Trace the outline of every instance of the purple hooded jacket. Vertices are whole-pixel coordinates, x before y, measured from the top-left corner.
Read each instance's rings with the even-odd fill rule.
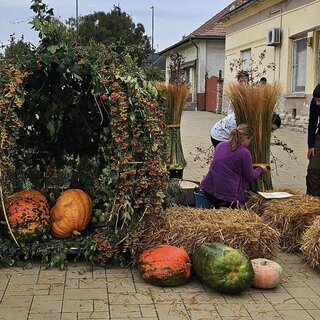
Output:
[[[242,204],[247,201],[247,196],[246,192],[247,188],[247,183],[255,180],[263,173],[263,169],[260,167],[253,169],[252,164],[252,159],[250,151],[241,145],[238,146],[236,150],[232,151],[229,140],[218,144],[215,151],[214,156],[209,168],[209,171],[200,183],[200,189],[220,200],[231,202],[238,202]]]

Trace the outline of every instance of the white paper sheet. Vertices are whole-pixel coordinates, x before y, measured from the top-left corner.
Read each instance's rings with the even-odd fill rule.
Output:
[[[263,197],[267,199],[277,199],[286,198],[294,196],[294,195],[287,192],[258,192],[260,191],[256,192],[261,195]]]

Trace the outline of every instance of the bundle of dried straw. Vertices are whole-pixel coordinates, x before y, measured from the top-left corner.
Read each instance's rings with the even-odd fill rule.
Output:
[[[237,124],[246,123],[253,127],[254,131],[254,139],[249,147],[251,152],[254,163],[269,165],[270,161],[270,144],[272,124],[272,119],[277,101],[280,97],[282,90],[281,86],[277,83],[262,85],[249,85],[237,82],[226,85],[226,94],[229,98],[233,107],[235,113]],[[261,179],[254,183],[251,190],[257,191],[255,190],[263,191],[267,189],[272,189],[271,172],[267,172],[262,175]]]
[[[205,242],[220,242],[230,246],[244,251],[251,259],[261,257],[270,259],[276,256],[279,246],[278,232],[269,226],[258,216],[253,211],[236,209],[230,209],[208,210],[182,206],[180,207],[173,207],[166,210],[161,217],[157,216],[148,216],[132,236],[130,241],[127,245],[131,251],[134,259],[144,250],[162,244],[169,244],[183,248],[190,254],[192,254],[196,246]]]
[[[320,217],[319,215],[314,221],[311,227],[307,228],[305,232],[303,233],[301,243],[301,247],[303,255],[306,257],[307,261],[310,266],[315,268],[319,267],[320,263]]]
[[[166,110],[167,110],[168,126],[170,130],[169,150],[170,152],[170,164],[175,165],[181,165],[183,168],[186,164],[186,162],[183,153],[180,128],[182,111],[190,93],[190,87],[188,83],[182,82],[173,82],[168,84],[162,83],[157,83],[156,86],[158,90],[162,92],[165,98]]]
[[[320,215],[320,199],[315,197],[298,192],[295,192],[293,197],[281,199],[272,199],[264,201],[262,207],[259,209],[262,213],[261,218],[268,224],[279,232],[280,236],[280,244],[282,249],[287,252],[292,252],[300,250],[302,233],[306,230],[306,228],[311,226],[316,217]]]

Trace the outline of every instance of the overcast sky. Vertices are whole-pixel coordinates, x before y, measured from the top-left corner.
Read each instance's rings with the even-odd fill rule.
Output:
[[[43,0],[49,7],[54,9],[54,14],[63,22],[69,18],[75,16],[77,1],[79,16],[90,14],[96,11],[101,11],[110,12],[114,5],[120,5],[121,9],[131,16],[134,23],[142,23],[148,36],[152,36],[152,11],[151,7],[154,6],[154,47],[156,51],[160,51],[172,45],[181,40],[182,36],[189,34],[200,26],[232,2],[232,0],[204,0],[200,1],[188,0],[118,0],[120,1],[109,0]],[[30,8],[31,4],[31,0],[0,0],[0,44],[4,44],[8,43],[10,34],[14,34],[18,40],[23,33],[25,41],[37,44],[37,33],[31,30],[30,20],[33,16],[33,12]]]

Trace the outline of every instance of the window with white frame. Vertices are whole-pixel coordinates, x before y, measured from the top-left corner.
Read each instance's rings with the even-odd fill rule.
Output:
[[[292,92],[305,92],[306,77],[307,55],[307,39],[305,38],[300,38],[302,39],[297,39],[293,41],[293,49],[292,78]]]
[[[249,71],[250,71],[251,67],[251,49],[247,49],[249,50],[245,50],[241,52],[242,54],[242,62],[243,60],[242,66],[242,70]]]

